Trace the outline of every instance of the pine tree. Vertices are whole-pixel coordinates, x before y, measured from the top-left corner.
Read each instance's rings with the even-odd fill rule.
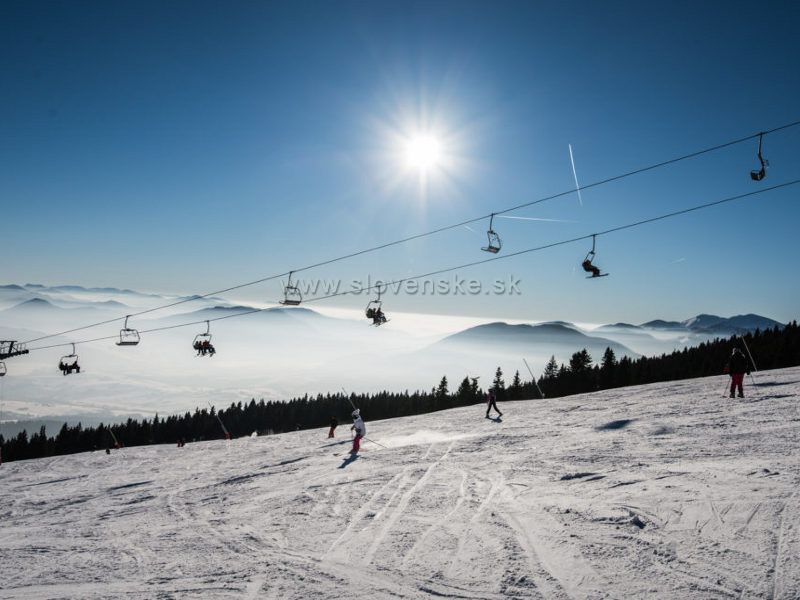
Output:
[[[473,401],[477,401],[480,397],[481,393],[478,383],[478,378],[471,378],[471,393]]]
[[[465,377],[460,384],[456,393],[456,397],[461,401],[465,401],[472,398],[472,392],[471,383],[469,377]]]
[[[607,347],[604,353],[601,363],[601,368],[612,368],[617,365],[617,362],[615,354],[612,348]]]
[[[592,359],[587,350],[585,348],[580,351],[573,354],[570,360],[569,374],[566,380],[566,387],[565,392],[571,394],[588,392],[594,390],[596,387],[592,371]]]
[[[553,379],[557,377],[559,369],[558,364],[556,360],[554,355],[552,355],[545,368],[543,372],[543,379]]]
[[[448,386],[448,382],[446,376],[443,376],[440,382],[438,387],[435,389],[434,394],[437,398],[446,398],[449,393]]]
[[[632,384],[632,360],[626,355],[620,359],[616,369],[616,386],[626,386]]]
[[[522,386],[519,372],[518,369],[515,373],[514,377],[508,391],[508,398],[514,400],[522,398]]]
[[[591,367],[592,359],[585,347],[584,349],[573,354],[570,360],[570,370],[574,373],[582,373],[586,371]]]
[[[600,369],[600,389],[606,389],[614,387],[615,383],[615,375],[617,364],[616,356],[612,348],[607,347],[602,359]]]
[[[499,366],[496,371],[495,377],[493,381],[492,387],[498,400],[504,400],[506,396],[505,389],[505,384],[503,378],[503,374],[502,370]]]

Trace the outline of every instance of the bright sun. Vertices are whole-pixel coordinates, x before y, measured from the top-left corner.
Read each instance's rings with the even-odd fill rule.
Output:
[[[429,135],[420,134],[412,137],[406,141],[405,150],[405,158],[407,166],[422,171],[428,171],[441,166],[443,159],[443,152],[442,145],[436,137]]]

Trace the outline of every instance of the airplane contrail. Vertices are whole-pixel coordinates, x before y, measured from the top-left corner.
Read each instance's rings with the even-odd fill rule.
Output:
[[[573,154],[571,144],[568,144],[569,151],[572,168],[573,173],[579,202],[581,207],[583,206],[581,194],[577,176]]]

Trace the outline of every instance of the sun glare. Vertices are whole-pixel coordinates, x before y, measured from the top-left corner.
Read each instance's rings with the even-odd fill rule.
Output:
[[[443,158],[443,151],[441,143],[435,136],[420,134],[412,137],[406,141],[405,152],[405,159],[408,167],[417,169],[421,171],[428,171],[441,166]]]
[[[381,115],[373,119],[375,126],[373,132],[377,141],[374,147],[378,151],[369,156],[377,168],[372,171],[377,173],[380,184],[389,192],[402,189],[404,193],[416,188],[415,195],[423,206],[431,198],[437,197],[441,192],[452,193],[461,177],[467,172],[469,164],[464,158],[465,142],[465,132],[453,129],[448,121],[423,107],[415,111],[408,108],[391,106],[397,113],[391,116]]]

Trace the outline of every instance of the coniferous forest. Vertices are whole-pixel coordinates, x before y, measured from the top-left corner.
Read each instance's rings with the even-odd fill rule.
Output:
[[[342,425],[348,425],[352,405],[359,407],[366,421],[370,421],[426,413],[484,402],[484,390],[480,388],[476,379],[465,378],[453,388],[445,376],[437,386],[428,391],[382,392],[371,394],[330,394],[282,400],[239,402],[222,409],[199,409],[184,414],[150,419],[129,419],[124,423],[91,427],[64,424],[56,435],[52,436],[43,428],[30,435],[25,430],[9,440],[0,437],[3,461],[27,459],[127,446],[199,441],[224,438],[227,430],[233,438],[257,433],[261,435],[328,426],[332,417],[336,417]],[[733,347],[748,347],[759,371],[800,365],[800,328],[795,321],[783,327],[754,332],[741,338],[719,339],[657,357],[617,358],[609,347],[598,361],[584,349],[573,354],[568,364],[560,364],[552,357],[538,381],[524,381],[518,371],[509,377],[498,367],[492,385],[499,401],[540,399],[539,389],[548,399],[605,389],[722,374]],[[475,418],[483,416],[478,410]]]

